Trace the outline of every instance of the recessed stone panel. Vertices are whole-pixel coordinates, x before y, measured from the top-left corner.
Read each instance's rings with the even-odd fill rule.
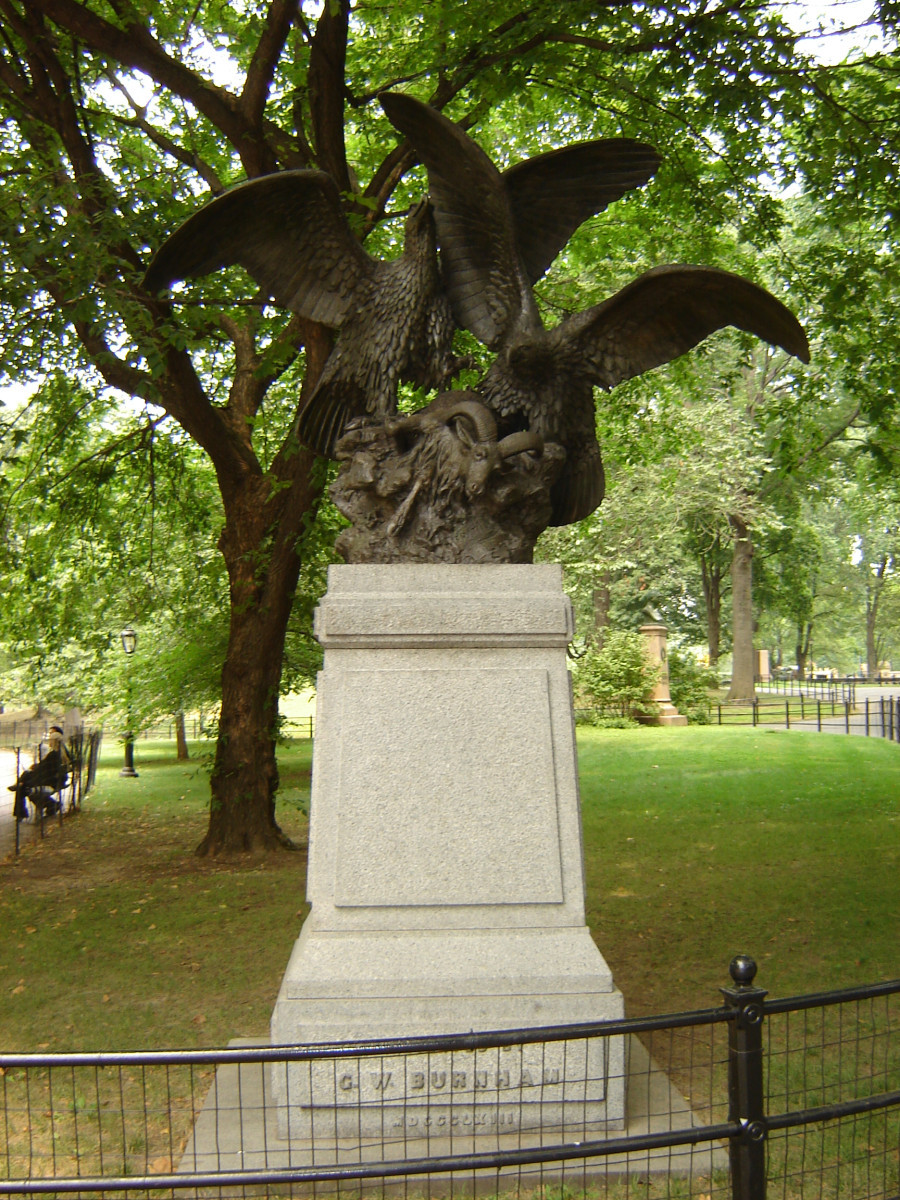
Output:
[[[545,670],[375,670],[342,672],[341,752],[335,892],[337,906],[480,905],[562,903],[563,893],[553,749],[550,733],[549,680]]]

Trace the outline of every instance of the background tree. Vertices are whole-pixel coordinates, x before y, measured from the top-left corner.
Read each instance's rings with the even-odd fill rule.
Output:
[[[8,182],[0,200],[3,319],[8,335],[0,367],[14,378],[37,377],[54,368],[114,394],[140,398],[157,417],[166,414],[210,459],[221,498],[223,527],[219,542],[229,582],[229,630],[221,681],[220,731],[205,852],[278,846],[274,741],[284,645],[302,562],[321,553],[310,545],[325,474],[291,434],[299,403],[318,377],[333,341],[330,331],[272,311],[236,271],[162,301],[144,294],[140,282],[150,252],[202,198],[241,178],[287,168],[319,167],[334,177],[355,227],[374,253],[389,252],[397,239],[387,209],[402,210],[423,179],[379,111],[376,94],[385,87],[408,87],[466,124],[501,161],[582,137],[627,134],[656,143],[666,162],[656,183],[618,208],[610,221],[590,221],[540,298],[549,312],[584,306],[659,260],[714,261],[714,234],[727,225],[749,246],[776,238],[781,216],[769,182],[789,169],[812,177],[812,160],[788,148],[779,131],[813,129],[836,146],[814,182],[884,148],[885,130],[852,123],[846,110],[868,105],[874,86],[833,84],[797,50],[794,35],[775,11],[752,3],[597,5],[543,0],[518,9],[500,3],[376,6],[332,0],[317,10],[286,0],[186,9],[166,0],[146,11],[126,0],[2,0],[0,4],[0,166]],[[583,263],[591,246],[593,269],[575,282],[569,266]]]

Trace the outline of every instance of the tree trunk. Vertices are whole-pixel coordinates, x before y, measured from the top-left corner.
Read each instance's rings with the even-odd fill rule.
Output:
[[[795,658],[798,669],[798,674],[801,679],[808,676],[812,647],[812,637],[813,623],[811,622],[799,623],[797,627],[797,639],[795,649]]]
[[[732,682],[727,699],[755,699],[755,658],[753,644],[752,587],[752,569],[753,547],[750,530],[740,517],[734,516],[728,518],[735,535],[732,564],[732,629],[733,659]]]
[[[878,603],[877,593],[874,597],[867,595],[866,610],[866,667],[867,679],[873,680],[878,676],[879,660],[876,632],[876,627]]]
[[[880,658],[877,635],[877,621],[880,599],[888,565],[888,559],[883,557],[875,568],[866,589],[866,647],[867,679],[872,680],[878,677]]]
[[[185,715],[183,710],[178,710],[175,714],[175,722],[176,742],[177,750],[176,757],[179,762],[189,760],[189,753],[186,734],[185,721]]]
[[[715,558],[715,553],[718,549],[718,538],[713,553],[708,556],[700,555],[701,576],[707,619],[707,632],[709,665],[714,668],[718,663],[721,639],[721,594],[722,572]]]
[[[296,453],[298,464],[290,487],[272,494],[269,480],[255,475],[226,499],[226,525],[219,543],[230,575],[231,607],[229,638],[222,676],[221,710],[211,785],[210,819],[207,834],[196,850],[199,855],[262,852],[293,847],[276,822],[275,811],[278,772],[275,752],[279,693],[285,637],[301,563],[299,545],[322,489],[310,475],[315,456],[298,446]]]
[[[604,571],[604,580],[601,586],[593,589],[592,594],[593,623],[592,634],[593,645],[596,650],[602,649],[606,631],[609,625],[610,602],[609,573]]]

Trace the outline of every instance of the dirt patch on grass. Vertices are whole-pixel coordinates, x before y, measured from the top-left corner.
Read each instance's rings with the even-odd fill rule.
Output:
[[[264,865],[276,871],[281,866],[296,871],[296,853],[305,858],[308,838],[306,822],[299,814],[286,822],[285,831],[298,848],[295,852],[283,851],[260,857],[251,856],[200,858],[192,852],[203,836],[205,823],[195,812],[164,817],[122,813],[106,814],[102,809],[87,809],[66,817],[61,828],[56,821],[46,823],[44,839],[32,838],[24,845],[18,858],[11,855],[0,863],[0,887],[13,886],[44,895],[84,891],[126,880],[132,883],[206,878],[217,874]]]

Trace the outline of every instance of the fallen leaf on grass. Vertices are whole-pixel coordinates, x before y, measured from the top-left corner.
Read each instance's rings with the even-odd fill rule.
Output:
[[[26,934],[33,934],[37,932],[37,928],[33,926],[26,926],[25,930]]]
[[[171,1159],[167,1156],[163,1156],[155,1159],[149,1164],[151,1174],[165,1174],[171,1172],[172,1168],[172,1164]]]
[[[14,988],[13,987],[11,994],[14,995],[24,992],[25,988],[24,984],[21,983]]]
[[[202,1014],[199,1014],[192,1018],[192,1022],[196,1025],[201,1026],[206,1023],[206,1016]]]

